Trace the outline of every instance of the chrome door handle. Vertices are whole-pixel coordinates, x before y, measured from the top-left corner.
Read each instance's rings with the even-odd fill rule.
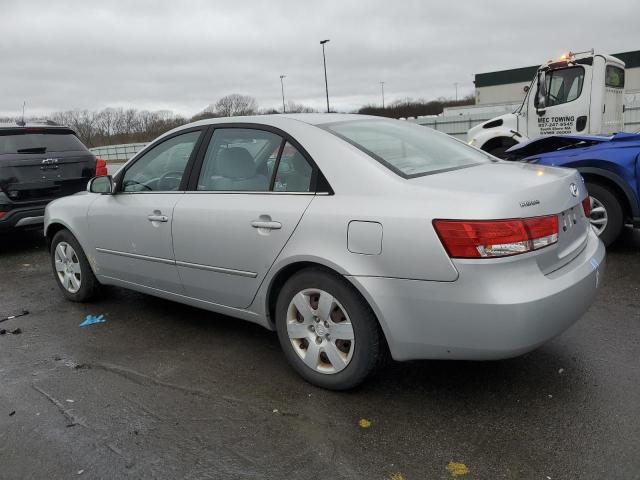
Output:
[[[251,222],[251,226],[255,228],[272,230],[279,229],[282,227],[282,223],[275,221],[263,221],[255,220]]]
[[[153,214],[148,216],[148,220],[152,222],[166,222],[168,221],[168,217],[164,215]]]

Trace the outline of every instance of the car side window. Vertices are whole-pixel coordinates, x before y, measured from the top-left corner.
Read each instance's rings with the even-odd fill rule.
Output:
[[[201,131],[194,131],[173,137],[159,144],[144,154],[138,159],[125,171],[122,183],[122,191],[127,192],[174,191],[178,190],[188,162],[200,135]]]
[[[243,128],[220,128],[215,130],[207,149],[198,181],[197,190],[202,191],[268,191],[273,168],[282,140],[280,136],[267,131]]]
[[[306,159],[294,146],[287,142],[283,148],[274,183],[274,191],[289,192],[311,192],[311,180],[313,169]]]

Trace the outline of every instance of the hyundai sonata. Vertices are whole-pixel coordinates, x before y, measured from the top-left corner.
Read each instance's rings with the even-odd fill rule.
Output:
[[[501,359],[531,351],[572,325],[587,310],[602,279],[605,251],[585,216],[588,198],[581,176],[574,170],[501,161],[444,134],[407,122],[355,115],[309,114],[210,119],[190,124],[164,134],[129,161],[114,177],[94,177],[86,192],[54,201],[46,209],[45,222],[54,276],[64,295],[72,301],[88,301],[102,285],[117,285],[246,320],[276,331],[286,358],[302,378],[329,389],[349,389],[364,380],[387,352],[395,359]]]

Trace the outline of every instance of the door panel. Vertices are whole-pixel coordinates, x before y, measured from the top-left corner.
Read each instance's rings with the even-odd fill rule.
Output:
[[[545,98],[546,107],[535,109],[538,95],[538,86],[535,82],[533,86],[534,92],[530,92],[529,96],[527,134],[532,139],[541,136],[563,134],[578,134],[577,125],[579,117],[584,117],[585,125],[580,131],[584,133],[588,132],[589,126],[589,110],[591,87],[592,70],[583,66],[571,66],[571,67],[553,70],[546,74],[547,94]]]
[[[267,272],[290,237],[308,205],[313,200],[313,195],[285,195],[269,193],[227,193],[187,192],[180,200],[174,210],[173,230],[174,248],[177,267],[187,295],[199,299],[237,308],[245,308],[249,306]]]
[[[122,193],[101,196],[91,205],[88,216],[90,236],[96,248],[95,257],[98,274],[108,276],[142,285],[175,293],[184,293],[174,262],[171,233],[171,224],[175,205],[183,193],[149,193],[133,194]]]

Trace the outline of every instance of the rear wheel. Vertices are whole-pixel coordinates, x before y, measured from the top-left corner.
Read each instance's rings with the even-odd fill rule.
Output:
[[[592,183],[588,182],[586,185],[590,197],[591,205],[591,214],[589,220],[594,230],[606,246],[608,246],[615,241],[620,234],[623,226],[623,210],[617,195],[609,188],[599,183]]]
[[[324,270],[315,268],[299,271],[287,281],[279,294],[276,309],[276,326],[279,339],[287,360],[300,375],[312,384],[328,389],[343,390],[355,387],[374,371],[381,354],[381,340],[376,318],[362,297],[343,279]]]
[[[71,233],[67,230],[61,230],[55,234],[52,240],[50,254],[54,275],[56,282],[66,298],[72,301],[79,302],[83,302],[92,299],[95,295],[99,284],[79,243]]]

